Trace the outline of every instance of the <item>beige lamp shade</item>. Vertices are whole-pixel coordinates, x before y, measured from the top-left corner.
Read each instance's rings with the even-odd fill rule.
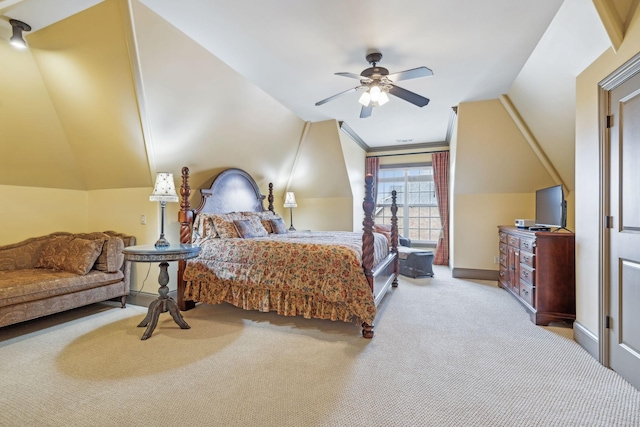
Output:
[[[298,207],[297,206],[297,205],[295,197],[294,192],[287,192],[285,197],[284,206],[286,208]]]
[[[150,201],[171,202],[178,202],[179,200],[176,192],[172,173],[161,172],[157,174],[156,179],[154,190],[150,196]]]

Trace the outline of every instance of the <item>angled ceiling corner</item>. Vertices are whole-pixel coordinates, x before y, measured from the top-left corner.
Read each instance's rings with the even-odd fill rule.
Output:
[[[640,1],[636,0],[623,0],[619,1],[607,0],[593,0],[593,3],[605,30],[611,42],[612,49],[617,52],[623,41],[627,30],[630,24],[631,19],[634,15]]]

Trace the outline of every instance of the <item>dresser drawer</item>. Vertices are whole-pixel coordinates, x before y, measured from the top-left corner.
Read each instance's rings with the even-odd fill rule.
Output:
[[[510,235],[508,235],[507,240],[507,242],[510,246],[519,247],[520,239],[517,237]]]
[[[507,234],[503,232],[500,232],[499,235],[499,239],[501,243],[507,243]]]
[[[499,276],[498,280],[502,283],[506,285],[507,281],[507,267],[504,265],[500,265],[499,272]]]
[[[534,307],[534,294],[535,288],[526,282],[522,281],[520,283],[520,289],[519,294],[522,300],[524,301],[532,307]]]
[[[507,265],[507,254],[503,253],[500,253],[499,257],[500,261],[500,265],[506,267]]]
[[[502,253],[506,254],[507,252],[507,244],[501,242],[499,245],[499,251]]]
[[[534,256],[535,255],[530,252],[525,251],[521,251],[520,254],[520,261],[521,263],[533,268],[534,266]]]
[[[535,247],[535,239],[527,239],[523,238],[521,239],[520,240],[520,249],[523,250],[532,252],[534,247]]]
[[[535,283],[535,270],[524,264],[521,264],[520,267],[520,276],[519,274],[520,279],[526,281],[530,283]]]

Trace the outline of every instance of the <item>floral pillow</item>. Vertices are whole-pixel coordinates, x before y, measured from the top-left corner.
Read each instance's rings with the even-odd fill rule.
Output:
[[[212,214],[201,213],[196,216],[192,230],[192,237],[191,241],[194,243],[200,240],[207,238],[213,238],[218,237],[217,233],[212,220]]]
[[[245,219],[245,217],[241,214],[243,213],[236,212],[232,213],[222,214],[213,214],[210,216],[216,232],[219,237],[224,238],[237,238],[241,236],[239,236],[233,221]]]
[[[233,222],[236,228],[238,235],[243,238],[248,238],[265,237],[269,234],[260,221],[258,217],[250,217],[246,219],[236,220]]]
[[[53,238],[43,246],[36,268],[47,268],[62,271],[66,271],[80,275],[85,275],[91,270],[102,250],[105,240],[101,239],[91,240],[79,238],[75,238],[72,236],[64,236]]]

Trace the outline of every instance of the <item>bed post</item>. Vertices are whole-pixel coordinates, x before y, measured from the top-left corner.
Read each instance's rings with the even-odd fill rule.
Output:
[[[365,195],[363,203],[364,216],[363,225],[363,232],[362,263],[365,276],[372,293],[374,292],[373,266],[374,258],[374,234],[373,236],[374,222],[373,213],[375,209],[375,202],[373,198],[373,184],[374,180],[372,175],[368,174],[365,178]],[[362,333],[365,338],[372,338],[374,333],[373,329],[375,325],[362,322]]]
[[[273,191],[273,183],[269,183],[269,188],[268,201],[268,210],[272,212],[274,212],[274,208],[273,204],[274,200]]]
[[[191,191],[189,184],[189,167],[182,167],[182,183],[180,189],[181,201],[178,216],[180,224],[180,244],[191,243],[191,228],[193,221],[193,212],[190,208],[189,198]],[[195,301],[184,301],[185,284],[183,278],[184,272],[186,265],[186,260],[178,260],[177,287],[177,301],[179,309],[183,311],[191,309],[195,307]]]
[[[398,285],[399,264],[398,247],[398,238],[397,213],[398,209],[396,201],[397,192],[393,189],[392,194],[391,215],[391,251],[395,254],[394,265],[394,279],[391,287],[397,287]]]

